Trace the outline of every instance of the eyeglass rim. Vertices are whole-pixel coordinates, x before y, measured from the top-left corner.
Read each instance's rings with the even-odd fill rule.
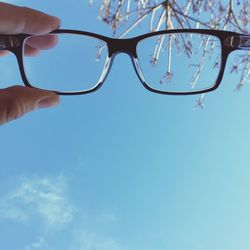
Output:
[[[220,30],[198,29],[178,29],[164,30],[148,33],[134,37],[130,38],[123,39],[119,39],[113,38],[98,34],[86,31],[67,29],[57,29],[47,34],[73,34],[84,35],[102,40],[107,43],[109,52],[108,63],[108,68],[106,68],[105,76],[103,77],[102,81],[98,82],[92,89],[80,91],[72,92],[68,92],[52,91],[60,95],[76,95],[92,93],[100,88],[104,82],[110,70],[115,55],[117,51],[111,48],[117,47],[122,42],[129,42],[129,46],[133,45],[132,52],[127,54],[131,55],[130,56],[137,75],[144,87],[148,90],[155,93],[170,95],[188,95],[201,94],[213,91],[218,88],[222,80],[228,56],[232,51],[239,49],[239,48],[230,47],[225,45],[225,41],[228,37],[233,36],[244,36],[248,34],[242,34],[235,32]],[[209,88],[190,92],[177,92],[163,91],[152,88],[145,80],[141,77],[139,69],[136,63],[137,56],[136,51],[136,47],[139,42],[144,39],[159,35],[168,34],[172,34],[174,33],[192,33],[201,34],[212,35],[220,39],[221,47],[221,65],[217,79],[214,85]],[[24,68],[23,59],[23,54],[22,50],[23,44],[26,38],[38,35],[20,34],[10,36],[17,38],[20,42],[19,46],[8,49],[16,55],[20,71],[21,76],[24,83],[27,87],[37,88],[30,84],[26,76]],[[132,53],[134,49],[135,53]]]

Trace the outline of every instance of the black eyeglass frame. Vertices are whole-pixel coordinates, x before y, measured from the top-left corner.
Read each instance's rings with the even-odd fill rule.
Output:
[[[119,53],[127,53],[130,57],[137,75],[144,87],[150,91],[161,94],[178,95],[187,95],[207,93],[218,88],[222,80],[228,56],[232,52],[236,50],[250,50],[250,35],[227,31],[219,30],[195,29],[181,29],[165,30],[149,33],[132,38],[122,39],[116,39],[85,31],[64,29],[56,29],[48,34],[72,34],[83,35],[99,39],[106,43],[108,48],[108,59],[104,67],[104,73],[102,79],[91,89],[83,91],[71,92],[66,92],[52,91],[60,95],[75,95],[91,93],[97,90],[101,87],[109,73],[114,59],[115,55]],[[141,40],[155,36],[167,34],[173,34],[176,33],[192,33],[216,36],[220,41],[221,45],[221,63],[219,73],[215,84],[210,88],[189,92],[174,92],[162,91],[152,88],[145,80],[141,71],[137,55],[137,45]],[[26,87],[34,87],[29,82],[26,76],[23,63],[23,47],[26,39],[33,36],[28,34],[18,34],[16,35],[0,35],[0,50],[7,50],[13,52],[17,59],[21,76]]]

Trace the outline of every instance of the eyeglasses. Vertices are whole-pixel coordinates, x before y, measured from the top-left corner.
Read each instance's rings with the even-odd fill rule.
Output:
[[[200,94],[215,90],[221,82],[228,56],[233,50],[250,50],[250,36],[233,32],[217,30],[189,29],[166,30],[151,33],[128,39],[116,39],[88,32],[73,30],[60,29],[45,35],[38,35],[34,36],[25,34],[13,35],[0,35],[0,50],[9,50],[16,55],[23,81],[26,86],[49,90],[53,91],[58,94],[65,95],[85,94],[95,91],[101,87],[109,72],[116,54],[121,53],[126,53],[130,56],[137,75],[145,88],[155,93],[179,95]],[[45,43],[51,44],[37,56],[28,56],[27,51],[33,46]]]

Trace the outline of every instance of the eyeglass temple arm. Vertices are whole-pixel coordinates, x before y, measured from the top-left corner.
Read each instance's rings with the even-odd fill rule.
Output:
[[[238,35],[236,36],[230,36],[225,39],[225,43],[226,47],[232,48],[233,49],[250,50],[250,35]]]
[[[16,48],[20,46],[20,41],[17,36],[9,35],[0,35],[0,50],[10,50],[14,48]]]

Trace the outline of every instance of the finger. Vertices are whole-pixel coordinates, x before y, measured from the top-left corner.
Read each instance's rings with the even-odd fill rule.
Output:
[[[1,52],[0,50],[0,56],[4,56],[8,54],[10,52],[6,50],[2,50]]]
[[[28,112],[38,108],[44,108],[53,106],[59,103],[59,96],[54,93],[43,90],[32,88],[20,86],[13,86],[8,88],[0,90],[0,125],[15,119],[22,116]]]
[[[35,56],[39,54],[39,50],[28,45],[25,45],[25,49],[24,50],[25,56]]]
[[[38,49],[43,49],[41,50],[53,48],[57,44],[58,38],[56,35],[43,35],[41,36],[37,36],[31,37],[27,39],[26,44],[30,46],[31,47]]]
[[[34,56],[39,54],[39,50],[51,49],[52,48],[55,46],[56,46],[57,42],[58,39],[56,35],[44,35],[40,36],[37,36],[29,38],[25,44],[25,55],[28,56]]]
[[[0,2],[0,33],[5,34],[17,34],[21,33],[34,34],[44,34],[48,33],[53,30],[58,28],[60,25],[60,20],[56,17],[48,15],[39,11],[24,7],[20,7],[5,3]]]

